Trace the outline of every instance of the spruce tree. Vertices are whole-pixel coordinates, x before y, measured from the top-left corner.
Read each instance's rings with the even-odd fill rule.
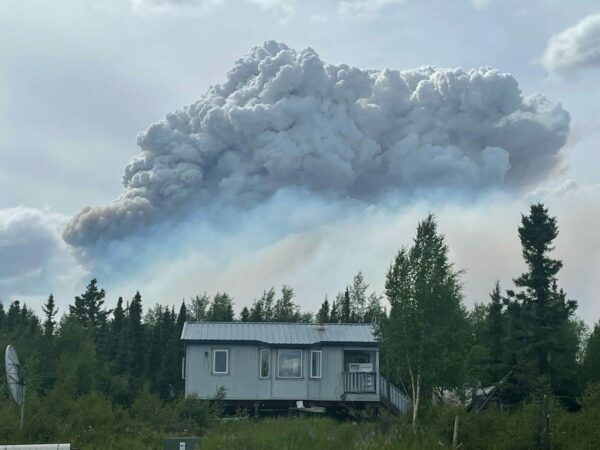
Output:
[[[329,304],[327,296],[326,296],[318,312],[316,317],[317,321],[317,323],[321,324],[328,323],[330,319],[329,306]]]
[[[240,318],[242,322],[246,322],[250,321],[250,312],[249,310],[245,305],[240,314]]]
[[[338,311],[338,307],[339,303],[337,301],[333,301],[332,303],[331,310],[329,317],[329,323],[339,323],[340,319]]]
[[[484,341],[488,357],[487,360],[486,383],[492,383],[498,381],[507,373],[507,368],[505,362],[505,348],[504,343],[506,338],[505,319],[503,313],[503,299],[499,282],[497,281],[490,295],[490,302],[487,316],[485,320]]]
[[[250,309],[249,313],[248,320],[252,322],[265,322],[264,313],[264,308],[262,299],[255,299]]]
[[[350,295],[349,290],[350,289],[346,288],[343,295],[341,297],[341,322],[346,323],[351,322],[352,313]]]
[[[600,321],[594,325],[594,328],[587,341],[587,344],[585,348],[582,371],[582,381],[584,386],[589,383],[595,383],[600,382]]]
[[[129,335],[130,358],[130,373],[134,385],[138,387],[142,385],[142,377],[145,365],[144,359],[145,351],[144,332],[142,322],[142,298],[140,292],[137,291],[130,304],[127,318]]]
[[[528,270],[513,281],[519,291],[507,291],[510,305],[506,308],[509,319],[509,347],[513,350],[508,360],[514,366],[514,376],[510,387],[516,400],[532,394],[553,389],[557,393],[566,393],[570,386],[576,385],[573,378],[576,364],[575,355],[569,356],[570,348],[577,339],[569,320],[578,306],[574,300],[567,300],[564,292],[557,287],[557,275],[562,266],[562,262],[550,256],[554,241],[558,235],[558,228],[556,218],[551,216],[543,204],[537,203],[530,206],[529,215],[523,216],[518,232],[522,247],[522,254]]]
[[[100,329],[107,323],[107,317],[111,312],[103,308],[106,293],[104,289],[98,289],[97,283],[97,279],[92,279],[86,287],[85,292],[80,296],[76,296],[74,305],[69,306],[70,312],[80,323],[91,328]]]
[[[119,352],[119,348],[121,333],[123,326],[124,316],[123,301],[123,297],[118,297],[117,305],[112,314],[113,316],[112,320],[110,324],[110,340],[109,359],[114,360]]]
[[[44,330],[44,334],[46,338],[50,338],[54,335],[55,327],[56,323],[54,319],[57,313],[57,307],[56,309],[54,298],[51,293],[46,303],[42,306],[42,310],[45,315],[45,320],[43,324]]]

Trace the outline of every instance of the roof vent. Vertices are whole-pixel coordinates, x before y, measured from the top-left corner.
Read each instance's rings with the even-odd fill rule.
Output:
[[[318,331],[324,331],[326,329],[326,325],[324,324],[316,324],[315,329]]]

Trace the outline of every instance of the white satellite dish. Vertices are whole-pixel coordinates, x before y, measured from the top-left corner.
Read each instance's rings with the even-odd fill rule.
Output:
[[[27,375],[25,370],[20,363],[16,350],[11,344],[6,347],[5,359],[6,376],[8,387],[14,400],[20,408],[20,427],[23,428],[24,420],[25,392],[25,388]]]

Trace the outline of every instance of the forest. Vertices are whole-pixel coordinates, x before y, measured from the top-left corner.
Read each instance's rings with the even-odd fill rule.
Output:
[[[328,448],[344,444],[360,448],[452,448],[452,422],[460,416],[460,441],[464,449],[499,448],[597,448],[600,440],[600,321],[591,328],[577,314],[578,305],[557,283],[563,262],[553,257],[554,242],[559,232],[558,221],[542,203],[532,204],[516,228],[515,238],[520,240],[526,272],[516,274],[511,286],[490,285],[490,298],[467,309],[460,272],[450,260],[447,242],[432,214],[421,220],[410,244],[401,247],[384,275],[384,293],[371,292],[361,271],[332,299],[325,297],[318,312],[302,311],[292,287],[270,288],[236,313],[234,299],[225,292],[195,295],[177,306],[145,305],[141,290],[130,298],[113,301],[95,278],[64,312],[58,310],[54,296],[50,294],[39,315],[16,298],[0,304],[0,345],[14,344],[28,373],[25,428],[20,432],[18,411],[5,386],[0,392],[0,443],[72,442],[85,449],[160,448],[160,438],[169,435],[204,435],[206,448]],[[347,420],[271,418],[252,421],[244,410],[236,412],[235,420],[223,422],[222,397],[207,401],[183,398],[181,363],[184,349],[179,340],[184,321],[271,321],[320,323],[373,322],[380,344],[382,373],[405,389],[413,404],[410,413],[398,418],[386,415],[356,423]],[[474,388],[495,386],[503,407],[474,411],[439,404],[444,392],[454,392],[461,396]],[[287,446],[272,437],[280,433]]]

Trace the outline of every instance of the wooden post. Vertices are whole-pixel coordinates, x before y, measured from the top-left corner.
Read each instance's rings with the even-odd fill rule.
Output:
[[[542,407],[542,421],[541,446],[542,450],[550,450],[550,438],[549,429],[550,419],[548,403],[548,395],[544,394],[543,398]]]
[[[457,449],[458,447],[458,435],[459,421],[459,417],[457,414],[455,417],[454,423],[453,436],[452,445],[452,449]]]
[[[258,419],[259,415],[260,402],[255,402],[253,403],[254,411],[254,415],[255,419]]]

